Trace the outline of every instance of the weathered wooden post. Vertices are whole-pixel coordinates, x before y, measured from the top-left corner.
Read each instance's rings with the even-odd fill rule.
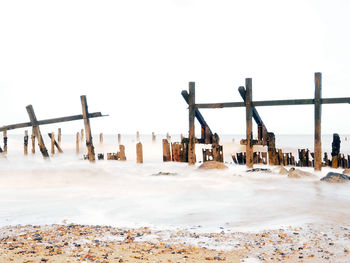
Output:
[[[37,120],[32,105],[28,105],[26,108],[32,125],[34,134],[38,141],[39,148],[44,158],[49,158],[49,155],[44,143],[44,141],[41,134],[39,126],[36,124]]]
[[[84,129],[81,129],[81,137],[80,137],[83,142],[84,136]]]
[[[136,144],[137,159],[137,163],[143,163],[143,158],[142,143],[140,142]]]
[[[120,146],[121,142],[121,134],[118,134],[118,143]]]
[[[52,132],[50,137],[50,134],[49,136],[51,139],[51,153],[52,155],[55,154],[55,137],[54,132]]]
[[[60,146],[61,144],[61,136],[62,136],[61,132],[61,128],[58,128],[58,133],[57,142]]]
[[[32,128],[32,133],[31,137],[32,145],[32,154],[35,154],[35,137],[34,128]]]
[[[6,130],[4,131],[3,132],[3,139],[4,147],[3,152],[6,153],[7,153],[7,143],[8,139],[7,134],[7,130]]]
[[[252,124],[252,79],[250,78],[246,78],[246,102],[245,100],[246,108],[246,136],[247,140],[246,151],[246,164],[247,168],[253,168],[253,145]]]
[[[28,153],[28,130],[25,130],[24,141],[24,154],[27,155]]]
[[[194,124],[195,116],[195,82],[190,82],[189,85],[189,135],[188,154],[188,161],[189,165],[193,165],[196,163],[195,148],[195,122]]]
[[[78,131],[76,134],[76,153],[79,154],[80,150],[79,143],[80,139],[80,135]]]
[[[83,95],[81,96],[81,100],[83,115],[85,129],[86,143],[88,150],[89,161],[92,162],[96,161],[95,160],[95,155],[93,143],[92,138],[90,125],[89,118],[88,107],[86,97],[87,96]]]
[[[100,133],[100,142],[102,145],[103,141],[103,133]]]
[[[119,145],[120,160],[123,161],[127,160],[126,159],[125,152],[125,146],[123,145]]]
[[[51,140],[51,145],[52,147],[55,146],[59,152],[59,153],[63,153],[63,151],[60,146],[56,141],[54,135],[54,133],[48,133],[48,135]],[[54,155],[54,151],[53,149],[53,153]],[[53,142],[53,146],[52,144]]]
[[[162,141],[163,149],[163,162],[166,162],[171,161],[170,146],[170,145],[167,139],[163,139]]]
[[[153,143],[156,142],[156,136],[154,132],[152,132],[152,141]]]
[[[321,120],[322,106],[321,102],[322,84],[322,77],[321,73],[315,73],[315,100],[314,104],[315,114],[315,119],[314,150],[314,170],[317,171],[321,171],[322,167],[322,152],[321,131]]]

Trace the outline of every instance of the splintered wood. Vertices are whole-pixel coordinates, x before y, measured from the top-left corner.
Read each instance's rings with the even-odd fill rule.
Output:
[[[124,161],[126,160],[125,151],[125,146],[123,145],[119,145],[119,152],[115,153],[107,153],[107,160],[119,160]]]

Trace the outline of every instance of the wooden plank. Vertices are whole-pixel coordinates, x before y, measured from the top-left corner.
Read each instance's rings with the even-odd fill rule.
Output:
[[[322,104],[320,103],[321,99],[322,87],[322,77],[321,73],[315,73],[315,104],[314,108],[315,114],[314,112],[315,121],[314,119],[315,124],[314,137],[314,170],[317,171],[321,171],[322,167],[322,151],[321,130],[321,108]]]
[[[89,119],[88,107],[86,97],[87,96],[83,95],[81,97],[81,101],[84,120],[85,131],[86,141],[86,145],[88,149],[88,154],[90,163],[95,161],[95,155],[93,143],[92,139],[91,130]]]
[[[49,155],[45,146],[44,141],[41,134],[39,126],[37,123],[37,121],[34,110],[31,104],[26,107],[33,129],[33,131],[38,142],[39,148],[44,158],[49,158]]]
[[[196,163],[195,150],[195,125],[194,121],[195,117],[195,107],[194,109],[195,101],[195,82],[190,82],[189,85],[189,135],[188,154],[188,161],[189,165],[193,165]]]
[[[252,79],[247,77],[246,82],[246,98],[245,102],[246,108],[246,138],[247,142],[246,147],[246,164],[247,168],[253,168],[253,163],[254,165],[253,158],[253,146],[252,139],[253,141],[252,126],[252,104],[251,106],[252,98]]]
[[[256,107],[265,106],[279,106],[302,105],[310,105],[314,104],[314,99],[292,99],[288,100],[278,100],[256,101],[252,101],[252,106]],[[216,108],[239,107],[245,107],[245,103],[243,102],[225,102],[223,103],[205,103],[195,104],[194,107],[195,109],[206,108]],[[321,105],[322,104],[335,104],[350,103],[350,97],[345,97],[343,98],[325,98],[320,100]]]
[[[79,120],[83,119],[83,115],[74,115],[72,116],[62,117],[50,119],[40,120],[41,121],[36,121],[36,125],[43,125],[57,123],[72,121]],[[21,123],[9,125],[4,126],[0,127],[0,131],[17,129],[19,128],[23,128],[32,126],[31,122],[24,122],[26,123]],[[102,115],[101,112],[95,112],[89,114],[89,118],[104,117],[109,115]]]
[[[49,134],[48,132],[48,135],[52,141],[53,138],[54,147],[55,146],[60,153],[63,153],[63,151],[58,143],[58,140],[56,143],[56,141],[50,132]]]

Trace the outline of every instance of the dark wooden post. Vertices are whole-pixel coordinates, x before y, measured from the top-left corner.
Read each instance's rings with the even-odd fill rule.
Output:
[[[38,144],[41,152],[44,158],[49,158],[49,155],[44,143],[44,141],[41,134],[39,126],[36,124],[37,120],[32,105],[28,105],[26,108],[32,125],[34,134],[38,141]]]
[[[32,128],[32,133],[31,137],[32,145],[32,154],[35,154],[35,137],[34,128]]]
[[[143,156],[142,143],[140,142],[136,144],[137,159],[137,163],[143,163]]]
[[[195,107],[194,109],[195,101],[195,82],[190,82],[189,85],[189,135],[188,154],[188,161],[189,165],[194,165],[196,161],[195,150],[195,126],[194,122],[195,116]]]
[[[28,130],[25,130],[24,141],[24,154],[27,155],[28,153]]]
[[[246,137],[247,141],[246,148],[246,164],[247,168],[253,168],[253,145],[252,124],[252,79],[247,77],[246,82],[246,102],[245,100],[246,108]]]
[[[95,155],[93,143],[92,138],[90,125],[89,118],[88,107],[86,97],[87,96],[83,95],[81,96],[81,100],[83,115],[85,129],[86,143],[88,150],[89,161],[92,162],[96,161],[95,160]]]
[[[77,132],[76,135],[76,153],[79,154],[80,150],[79,144],[80,136],[79,132]]]
[[[61,132],[61,128],[58,128],[58,133],[57,142],[60,146],[61,144],[61,135],[62,137]]]
[[[317,171],[321,171],[322,167],[322,152],[321,131],[321,118],[322,106],[321,102],[322,86],[322,77],[321,73],[315,73],[315,102],[314,106],[315,110],[315,119],[314,150],[314,170]]]
[[[3,139],[4,147],[3,151],[6,155],[7,151],[7,143],[8,139],[7,134],[7,130],[6,130],[4,131],[3,132]]]

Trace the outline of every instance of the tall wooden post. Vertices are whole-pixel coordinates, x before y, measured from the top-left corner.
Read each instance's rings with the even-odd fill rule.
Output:
[[[252,123],[252,79],[247,77],[246,82],[246,102],[245,100],[246,108],[246,137],[247,141],[246,150],[246,164],[247,168],[253,168],[253,144]]]
[[[27,155],[28,153],[28,130],[25,130],[24,141],[24,154]]]
[[[92,140],[91,130],[90,126],[88,108],[86,97],[87,96],[83,95],[81,96],[81,100],[83,115],[85,129],[86,143],[88,150],[89,161],[92,162],[96,161],[95,160],[95,155],[94,148]]]
[[[55,137],[54,132],[52,132],[50,137],[51,139],[51,154],[55,154]]]
[[[100,142],[102,145],[103,141],[103,133],[100,133]]]
[[[58,128],[58,133],[57,142],[61,147],[61,136],[62,136],[61,132],[61,128]]]
[[[4,131],[3,132],[3,138],[4,148],[3,152],[6,153],[7,153],[7,143],[8,139],[7,134],[7,130],[6,130]]]
[[[194,165],[196,161],[195,150],[195,126],[194,122],[195,118],[195,107],[194,109],[195,101],[195,82],[190,82],[189,85],[189,135],[188,154],[188,161],[189,165]]]
[[[321,118],[322,106],[321,102],[322,86],[322,77],[321,73],[315,73],[315,100],[314,104],[315,112],[315,122],[314,143],[314,170],[317,171],[321,171],[322,167],[322,152],[321,131]]]
[[[143,163],[143,156],[142,143],[140,142],[139,141],[136,145],[137,159],[137,163]]]
[[[34,110],[31,104],[26,107],[33,129],[33,131],[38,142],[39,148],[44,158],[49,158],[49,155],[44,143],[44,141],[41,134],[39,126],[36,123],[37,121]]]
[[[80,150],[79,144],[80,136],[79,132],[77,132],[76,135],[76,153],[79,154]]]
[[[32,154],[35,154],[35,137],[34,128],[32,128],[32,133],[31,137],[32,145]]]

